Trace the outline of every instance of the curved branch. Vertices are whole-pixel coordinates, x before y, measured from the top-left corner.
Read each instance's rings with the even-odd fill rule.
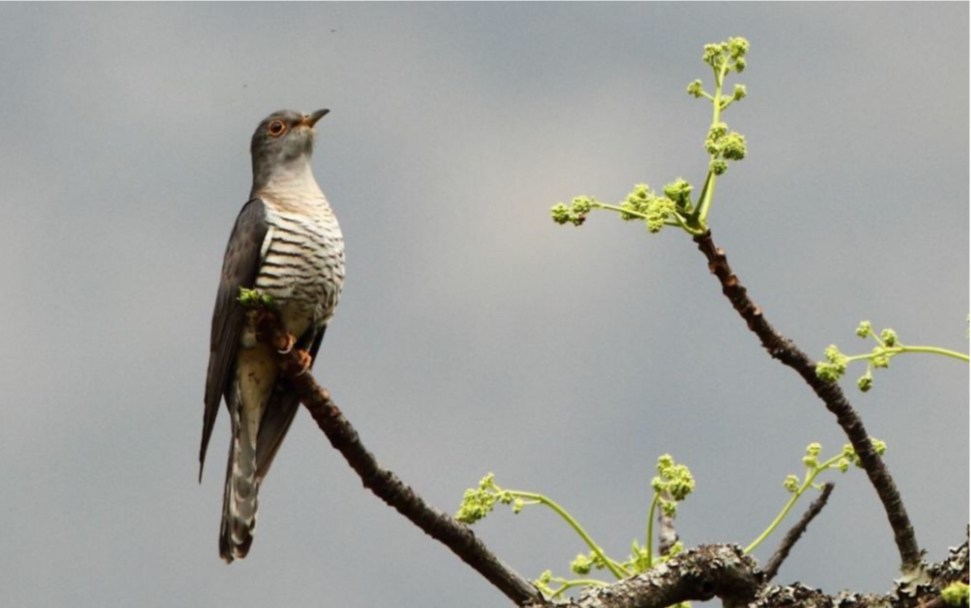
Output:
[[[855,450],[884,507],[893,532],[900,557],[902,570],[911,571],[919,567],[922,555],[917,543],[915,533],[899,493],[887,468],[874,449],[861,419],[844,395],[838,384],[824,381],[816,376],[815,363],[790,340],[775,330],[764,317],[762,311],[749,297],[746,289],[732,271],[724,251],[714,245],[710,231],[693,239],[708,260],[710,270],[720,281],[723,292],[738,313],[746,322],[750,330],[757,335],[763,346],[770,355],[798,373],[836,417]]]
[[[364,486],[408,519],[427,534],[445,545],[517,605],[543,601],[542,595],[532,584],[500,561],[468,527],[447,514],[429,505],[410,487],[404,483],[392,472],[382,467],[362,443],[356,430],[333,402],[328,391],[319,386],[309,371],[305,371],[304,353],[295,349],[285,354],[277,354],[282,377],[293,386],[302,402],[334,448],[339,451],[362,480]],[[257,322],[259,338],[282,347],[287,343],[280,331],[276,314],[263,310]]]

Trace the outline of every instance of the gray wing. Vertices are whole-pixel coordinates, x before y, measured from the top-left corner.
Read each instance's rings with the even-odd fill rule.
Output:
[[[237,302],[240,287],[252,288],[258,274],[262,245],[268,230],[263,200],[254,197],[244,205],[237,219],[227,246],[212,322],[211,345],[206,388],[202,439],[199,456],[200,464],[199,476],[201,480],[205,457],[220,402],[233,373],[240,336],[245,319],[245,312]]]
[[[257,440],[257,477],[262,480],[267,473],[280,446],[292,423],[299,408],[299,401],[297,395],[287,383],[280,383],[272,395],[261,420]],[[317,355],[326,329],[325,325],[313,336],[313,340],[309,347],[309,352],[312,358],[311,367],[316,361]],[[297,344],[298,348],[305,348],[307,344]]]

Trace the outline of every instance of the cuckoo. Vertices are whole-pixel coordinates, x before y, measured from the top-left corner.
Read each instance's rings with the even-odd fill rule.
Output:
[[[317,122],[329,111],[321,110],[309,115],[293,111],[276,111],[260,123],[251,140],[253,183],[250,198],[239,214],[226,249],[213,317],[200,458],[200,479],[220,400],[225,400],[232,424],[219,543],[221,557],[228,562],[248,555],[256,523],[258,490],[295,416],[299,403],[294,390],[279,376],[272,346],[257,341],[252,319],[237,301],[241,286],[270,296],[275,301],[284,330],[293,337],[292,347],[308,351],[311,365],[320,347],[327,325],[335,310],[344,279],[345,265],[343,238],[336,218],[314,177],[310,165]]]

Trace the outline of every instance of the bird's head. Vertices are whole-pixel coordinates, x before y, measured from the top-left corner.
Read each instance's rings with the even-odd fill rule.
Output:
[[[330,111],[325,109],[308,114],[290,110],[283,110],[275,112],[263,120],[254,132],[251,142],[251,149],[254,177],[255,181],[266,181],[279,171],[292,172],[306,166],[312,153],[315,136],[314,125]]]

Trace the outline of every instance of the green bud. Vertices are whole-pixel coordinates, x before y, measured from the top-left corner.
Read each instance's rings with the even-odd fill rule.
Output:
[[[817,377],[825,381],[832,382],[836,382],[845,374],[848,358],[842,353],[841,353],[836,345],[830,345],[825,351],[824,356],[828,362],[818,362],[816,368]]]
[[[882,342],[888,347],[892,347],[896,345],[898,340],[896,332],[892,329],[888,328],[881,331],[880,337]]]
[[[702,82],[699,78],[689,84],[687,88],[688,94],[696,98],[702,97],[704,93]]]
[[[832,363],[845,365],[847,361],[847,357],[839,349],[835,344],[834,344],[827,347],[824,353],[825,358]]]
[[[568,223],[570,220],[570,214],[568,208],[563,203],[559,203],[551,208],[551,215],[554,222],[561,225]]]
[[[710,170],[717,176],[724,174],[727,170],[727,163],[723,160],[717,159],[719,160],[713,160],[710,165]]]
[[[648,184],[642,183],[634,185],[634,190],[628,194],[628,200],[632,199],[645,201],[653,197],[651,190]]]
[[[692,185],[682,178],[679,178],[671,183],[666,185],[663,190],[666,197],[676,203],[681,207],[685,207],[690,204],[690,194],[692,190]]]
[[[733,96],[733,100],[737,101],[742,99],[747,96],[747,91],[745,86],[740,84],[736,84],[734,88]]]
[[[876,453],[882,456],[886,451],[887,447],[886,443],[881,440],[871,437],[870,439]]]
[[[947,587],[941,592],[941,596],[946,604],[950,606],[968,606],[969,602],[969,584],[961,582],[954,582]]]
[[[239,287],[239,294],[237,300],[243,307],[250,308],[255,308],[259,306],[261,299],[260,293],[256,290],[248,289],[244,287]]]
[[[788,475],[785,479],[784,484],[784,488],[791,493],[796,493],[798,490],[800,485],[799,478],[795,475]]]
[[[647,229],[649,233],[654,234],[658,233],[664,228],[665,224],[663,218],[652,217],[645,220],[645,224]]]
[[[667,489],[671,496],[676,501],[682,501],[695,490],[695,481],[689,469],[684,465],[676,465],[670,469],[668,476],[670,480]]]
[[[494,494],[484,489],[470,489],[465,492],[463,501],[455,517],[459,521],[468,524],[472,524],[486,517],[487,514],[492,511],[496,499]]]
[[[695,487],[695,481],[685,466],[682,473],[669,484],[668,490],[675,501],[683,501],[686,497],[692,493]]]
[[[837,464],[837,468],[839,469],[841,473],[845,473],[848,469],[850,465],[850,460],[844,457],[839,459]]]
[[[665,516],[672,518],[676,517],[677,509],[677,504],[675,501],[671,501],[661,500],[660,505],[661,509]]]
[[[675,211],[675,202],[667,198],[654,198],[647,203],[644,213],[649,217],[645,220],[649,232],[656,233],[660,231],[664,226],[666,221]]]
[[[732,132],[724,137],[721,143],[721,153],[722,157],[728,160],[742,160],[746,154],[746,146],[744,136],[736,132]]]
[[[579,575],[588,575],[593,564],[592,560],[585,555],[579,553],[576,558],[571,562],[570,567],[573,572]]]
[[[572,211],[577,214],[585,214],[589,212],[593,205],[594,201],[591,197],[585,196],[577,196],[572,201]]]
[[[715,68],[720,67],[724,60],[721,44],[707,44],[704,46],[703,61]]]
[[[858,387],[861,392],[867,392],[872,389],[873,383],[873,379],[872,374],[869,368],[868,368],[866,373],[858,379],[857,384]]]
[[[815,371],[818,378],[827,382],[835,382],[839,380],[845,372],[845,368],[841,368],[840,366],[830,363],[822,362],[817,362]]]
[[[741,73],[743,72],[746,66],[746,60],[743,58],[739,58],[734,62],[733,68],[736,72]]]
[[[872,326],[870,322],[865,320],[860,322],[860,323],[856,329],[856,335],[862,338],[868,337],[872,331]]]
[[[815,457],[819,455],[821,452],[822,447],[820,443],[814,442],[807,446],[806,453],[807,455]]]
[[[650,205],[656,197],[647,184],[637,184],[634,188],[620,204],[621,208],[627,210],[641,214],[647,214]],[[644,219],[642,217],[633,215],[622,211],[620,214],[621,219],[627,221]]]
[[[680,177],[664,187],[664,195],[673,201],[684,207],[691,203],[691,185],[684,179]]]
[[[737,60],[745,56],[749,48],[749,43],[746,38],[738,37],[731,37],[728,42],[728,49],[730,57]]]

